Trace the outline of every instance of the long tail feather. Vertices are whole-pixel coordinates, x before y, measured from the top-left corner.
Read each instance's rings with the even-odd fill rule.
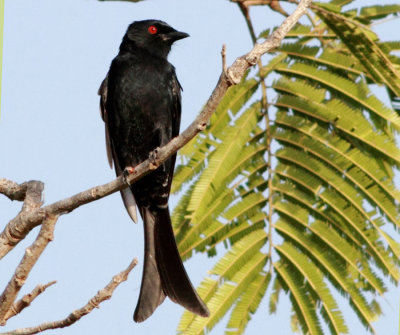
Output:
[[[186,272],[177,248],[171,222],[169,211],[168,208],[159,208],[156,217],[157,223],[155,227],[156,255],[158,268],[161,278],[163,290],[170,299],[192,312],[205,317],[209,316],[209,312],[207,307],[201,299],[194,288]]]
[[[198,295],[190,281],[184,267],[177,248],[173,232],[168,208],[157,208],[157,212],[152,212],[144,206],[142,216],[144,221],[145,233],[145,257],[140,296],[134,315],[135,322],[141,322],[148,318],[167,296],[173,301],[179,304],[190,311],[201,316],[207,317],[209,314],[207,307]]]
[[[144,257],[144,263],[141,286],[139,298],[134,314],[134,322],[141,322],[151,316],[156,308],[164,301],[165,297],[162,287],[161,278],[157,267],[156,260],[155,231],[155,220],[154,216],[147,208],[143,208],[142,216],[144,223],[145,246]]]

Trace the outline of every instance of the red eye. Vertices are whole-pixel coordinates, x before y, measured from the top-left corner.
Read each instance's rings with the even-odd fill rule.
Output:
[[[151,26],[149,26],[148,31],[150,34],[156,34],[157,32],[157,28],[153,25]]]

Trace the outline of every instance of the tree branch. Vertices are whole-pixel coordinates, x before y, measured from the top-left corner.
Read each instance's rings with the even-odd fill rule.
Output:
[[[24,201],[23,207],[15,219],[11,220],[0,235],[0,259],[27,235],[31,229],[27,229],[25,224],[23,224],[25,217],[31,213],[36,211],[42,204],[42,194],[44,187],[44,183],[37,181],[30,181],[19,185],[19,184],[3,178],[4,179],[0,179],[0,192],[12,200]],[[41,219],[41,222],[44,218],[44,215]]]
[[[0,297],[0,325],[4,325],[6,322],[6,315],[9,313],[20,290],[24,284],[31,270],[50,241],[52,242],[55,225],[58,217],[54,216],[49,216],[43,221],[40,232],[32,245],[26,249],[24,256],[16,269],[14,274]]]
[[[12,181],[3,178],[1,179],[0,180],[0,193],[4,194],[6,196],[11,200],[15,200],[22,201],[25,199],[29,181],[28,183],[24,183],[20,185]]]
[[[15,303],[13,305],[7,313],[4,318],[5,320],[6,321],[11,318],[20,313],[24,309],[30,305],[34,299],[35,299],[42,293],[50,286],[55,284],[56,282],[57,281],[52,281],[45,285],[37,285],[31,293],[27,294]]]
[[[74,311],[66,318],[62,320],[51,322],[47,322],[35,327],[17,329],[9,332],[4,333],[0,333],[0,335],[24,335],[35,334],[46,330],[59,328],[63,328],[71,325],[76,322],[81,318],[86,315],[90,313],[94,308],[98,308],[101,302],[110,299],[115,289],[123,282],[127,280],[128,276],[132,269],[136,266],[138,262],[136,257],[125,270],[114,276],[107,286],[98,292],[86,305],[79,309]]]

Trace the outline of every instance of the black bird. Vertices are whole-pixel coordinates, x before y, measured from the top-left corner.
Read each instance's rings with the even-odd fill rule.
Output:
[[[108,158],[111,168],[114,161],[117,176],[147,159],[159,147],[163,146],[179,133],[181,114],[181,87],[177,79],[174,67],[168,62],[167,57],[173,43],[190,35],[177,31],[164,22],[157,20],[134,21],[128,28],[123,38],[118,55],[113,59],[108,74],[99,88],[101,114],[106,126],[106,141]],[[134,315],[134,321],[141,322],[148,318],[167,296],[172,300],[194,313],[205,317],[210,315],[208,309],[196,292],[185,270],[177,248],[172,228],[168,201],[176,156],[175,154],[155,170],[145,176],[130,187],[121,192],[125,207],[133,220],[137,222],[136,205],[143,220],[145,237],[144,266],[139,299]]]

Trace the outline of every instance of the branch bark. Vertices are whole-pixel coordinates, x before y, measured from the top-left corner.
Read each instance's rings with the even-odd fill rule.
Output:
[[[36,210],[40,208],[42,204],[42,194],[44,187],[44,183],[37,181],[30,181],[19,185],[19,184],[3,178],[4,179],[0,179],[0,192],[12,200],[18,200],[24,202],[21,210],[17,217],[10,221],[0,235],[0,259],[17,244],[23,239],[24,239],[31,229],[28,228],[29,220],[25,220],[29,214],[36,212]],[[46,216],[41,216],[41,222],[45,217]]]
[[[4,325],[6,322],[6,315],[9,313],[20,290],[24,284],[31,270],[50,241],[52,242],[55,225],[58,217],[54,216],[50,216],[45,219],[41,227],[41,229],[36,239],[32,245],[26,249],[24,256],[16,269],[14,274],[0,297],[0,325]]]
[[[50,286],[55,284],[56,282],[57,281],[52,281],[45,285],[37,285],[31,293],[27,294],[15,303],[13,305],[10,309],[6,314],[4,318],[6,322],[9,319],[22,312],[22,310],[29,306],[33,301]]]
[[[59,328],[63,328],[71,325],[79,320],[79,319],[88,314],[95,308],[98,308],[101,302],[110,299],[115,289],[123,282],[127,280],[128,276],[132,269],[136,266],[138,262],[136,257],[125,270],[114,276],[107,286],[98,292],[86,305],[79,309],[74,311],[66,318],[62,320],[44,323],[40,325],[34,327],[17,329],[9,332],[4,333],[0,333],[0,335],[26,335],[35,334],[46,330]]]

